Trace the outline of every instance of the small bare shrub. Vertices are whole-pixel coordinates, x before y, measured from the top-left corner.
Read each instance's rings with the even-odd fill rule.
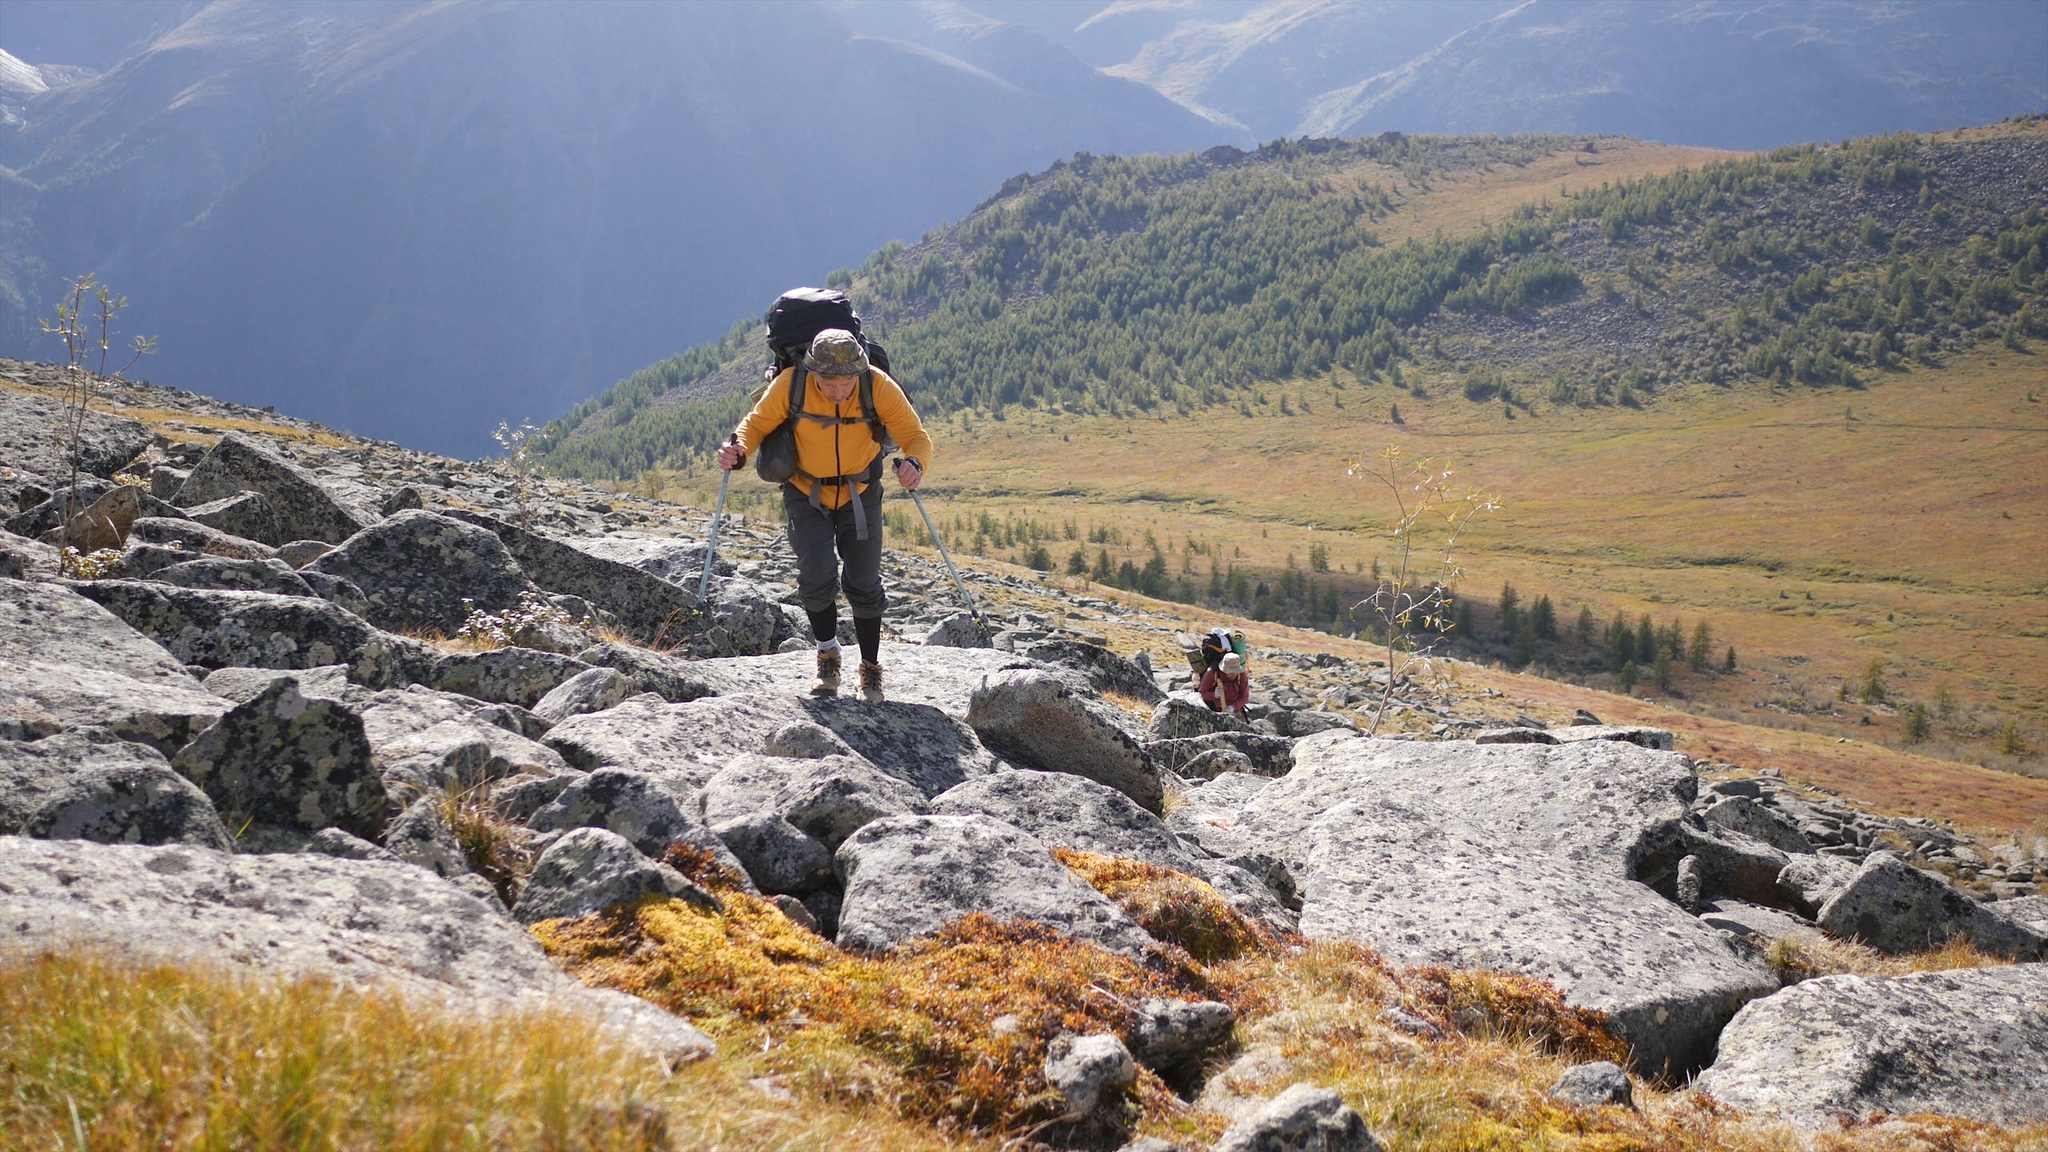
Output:
[[[1437,641],[1453,628],[1454,588],[1462,572],[1455,558],[1459,538],[1475,516],[1501,507],[1495,496],[1477,489],[1453,491],[1450,468],[1438,468],[1427,458],[1410,458],[1398,446],[1389,446],[1373,461],[1360,456],[1347,463],[1347,476],[1373,481],[1391,496],[1397,513],[1390,529],[1394,547],[1392,567],[1370,595],[1353,606],[1354,616],[1362,610],[1384,636],[1388,679],[1366,733],[1375,735],[1392,702],[1397,682],[1416,664],[1425,668]]]
[[[64,521],[65,541],[69,543],[72,522],[77,512],[77,483],[82,461],[81,445],[85,416],[101,380],[118,379],[142,357],[155,351],[155,337],[135,336],[129,361],[110,374],[106,371],[113,335],[112,320],[128,303],[126,296],[116,296],[92,273],[70,280],[71,292],[56,305],[56,320],[38,320],[42,332],[59,338],[66,348],[64,427],[70,470]],[[97,350],[97,364],[90,364]]]

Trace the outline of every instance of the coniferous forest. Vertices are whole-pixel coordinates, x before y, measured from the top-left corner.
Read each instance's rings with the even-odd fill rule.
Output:
[[[1594,136],[1422,137],[1389,133],[1373,140],[1282,140],[1249,153],[1226,147],[1172,157],[1074,157],[1040,174],[1014,177],[964,220],[826,277],[849,292],[926,414],[1023,408],[1083,414],[1170,416],[1242,403],[1255,387],[1336,373],[1401,382],[1403,365],[1456,369],[1471,402],[1649,405],[1663,388],[1695,381],[1723,387],[1857,387],[1867,374],[1979,340],[2048,334],[2048,307],[2039,303],[2048,239],[2039,174],[2048,169],[2039,137],[1962,141],[1904,133],[1829,146],[1801,145],[1630,181],[1561,191],[1458,236],[1437,232],[1389,242],[1408,200],[1439,182],[1603,146]],[[745,409],[761,363],[758,322],[748,318],[722,338],[639,371],[545,428],[539,450],[553,471],[620,480],[707,453]],[[1550,335],[1540,355],[1502,359],[1459,350],[1459,331],[1540,326]],[[1632,347],[1573,337],[1575,309],[1628,308]]]

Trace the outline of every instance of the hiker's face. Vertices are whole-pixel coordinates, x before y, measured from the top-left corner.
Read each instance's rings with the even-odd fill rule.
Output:
[[[820,389],[827,399],[835,404],[842,403],[852,395],[858,383],[858,376],[848,376],[844,377],[818,377],[818,384]]]

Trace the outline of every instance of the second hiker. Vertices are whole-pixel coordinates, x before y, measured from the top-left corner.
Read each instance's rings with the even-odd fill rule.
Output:
[[[1206,671],[1199,685],[1198,694],[1211,711],[1227,713],[1241,720],[1245,718],[1250,692],[1244,657],[1233,651],[1223,656],[1216,667]]]
[[[796,363],[778,373],[717,455],[720,468],[736,469],[786,422],[794,424],[795,470],[781,485],[789,539],[799,570],[799,596],[817,644],[817,675],[813,695],[836,695],[842,678],[837,603],[842,584],[851,610],[860,656],[859,682],[861,697],[875,703],[883,699],[879,646],[882,617],[887,603],[880,572],[882,547],[881,482],[889,440],[899,446],[903,456],[894,469],[899,483],[912,491],[922,483],[933,445],[903,390],[887,372],[871,363],[862,338],[844,329],[831,328],[818,332]]]

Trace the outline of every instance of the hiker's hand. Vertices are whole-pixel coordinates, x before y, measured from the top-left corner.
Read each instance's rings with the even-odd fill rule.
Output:
[[[915,490],[920,486],[923,473],[916,463],[907,458],[899,458],[895,464],[895,475],[905,490]]]
[[[717,454],[717,463],[721,469],[729,471],[740,467],[745,458],[745,454],[736,443],[729,443],[721,446]]]

